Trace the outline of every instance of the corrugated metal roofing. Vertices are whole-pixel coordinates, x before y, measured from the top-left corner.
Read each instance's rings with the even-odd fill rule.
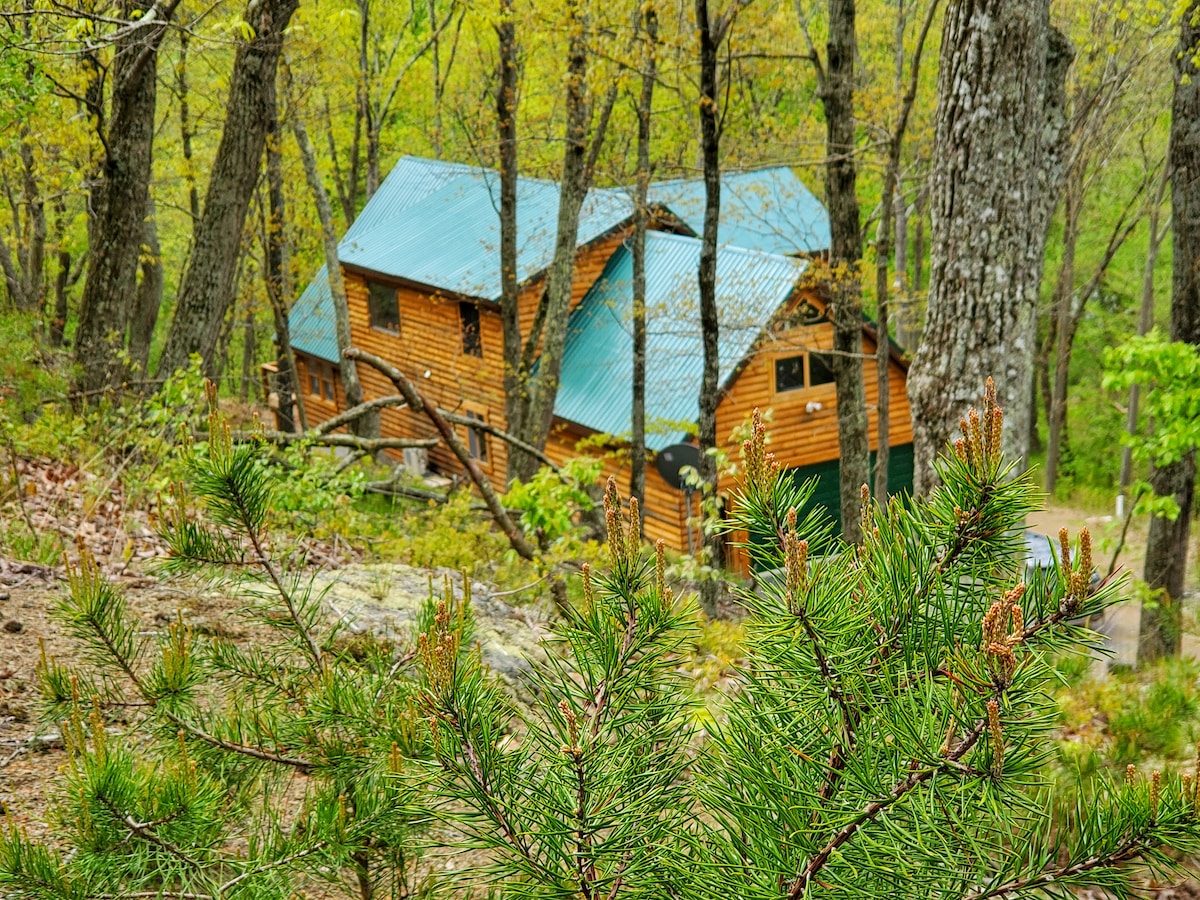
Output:
[[[378,221],[376,225],[343,240],[338,249],[342,263],[471,297],[494,301],[501,295],[500,266],[499,179],[494,173],[461,173],[422,199]],[[518,281],[522,282],[546,269],[552,260],[556,236],[560,192],[557,183],[521,178],[517,189]],[[620,191],[592,191],[579,214],[578,243],[585,244],[613,229],[632,214],[632,202]]]
[[[757,171],[722,174],[721,204],[718,233],[719,243],[785,255],[829,250],[831,243],[828,215],[822,204],[788,167],[776,167]],[[650,185],[649,200],[666,206],[679,217],[698,235],[702,234],[705,202],[704,181],[696,179],[661,182]]]
[[[395,215],[441,189],[448,183],[459,176],[474,173],[485,173],[484,169],[467,165],[405,156],[400,159],[386,177],[344,236],[342,243],[354,240],[388,220]]]
[[[322,266],[312,281],[293,305],[288,315],[290,338],[293,349],[336,364],[340,361],[336,338],[336,324],[326,265]]]
[[[698,396],[702,377],[703,353],[699,321],[698,274],[700,240],[657,232],[647,234],[647,371],[654,374],[647,384],[646,412],[648,432],[657,423],[677,423],[647,434],[647,446],[656,451],[682,439],[680,424],[698,420]],[[571,317],[554,414],[600,432],[615,434],[628,433],[631,427],[632,327],[632,252],[624,246],[613,255],[604,272]],[[799,259],[725,246],[718,252],[717,297],[720,319],[720,383],[725,383],[780,305],[789,296],[806,264]]]

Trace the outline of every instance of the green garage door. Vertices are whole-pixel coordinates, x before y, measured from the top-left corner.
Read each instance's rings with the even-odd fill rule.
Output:
[[[790,469],[792,476],[799,482],[815,477],[819,480],[808,508],[823,506],[838,525],[837,531],[840,532],[839,460],[831,461]],[[891,447],[888,463],[889,494],[910,494],[912,489],[914,464],[912,443]],[[873,471],[876,454],[872,452],[870,460]]]

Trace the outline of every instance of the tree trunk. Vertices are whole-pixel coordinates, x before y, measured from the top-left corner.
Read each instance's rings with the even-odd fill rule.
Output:
[[[840,505],[843,537],[852,544],[861,542],[861,489],[870,479],[868,426],[866,410],[862,334],[862,299],[858,268],[862,255],[862,238],[856,186],[857,176],[853,99],[856,46],[856,0],[828,0],[829,34],[827,45],[827,66],[822,93],[827,130],[826,190],[831,229],[831,277],[829,293],[833,331],[833,368],[836,387],[840,466]]]
[[[591,113],[587,74],[590,30],[587,11],[581,4],[584,0],[568,0],[569,32],[566,84],[566,127],[555,250],[548,274],[546,291],[543,300],[541,345],[536,374],[529,387],[529,404],[517,436],[539,448],[544,447],[552,419],[566,338],[573,281],[580,211],[589,189],[595,153],[603,142],[608,109],[602,114],[592,140],[590,161],[588,135]],[[513,452],[510,468],[522,480],[528,480],[538,468],[536,459],[525,453]]]
[[[1170,182],[1170,170],[1165,166],[1148,211],[1148,243],[1143,272],[1143,280],[1137,334],[1146,335],[1154,325],[1155,271],[1162,242],[1166,235],[1169,222],[1164,226],[1160,226],[1162,204],[1167,186]],[[1131,385],[1127,407],[1126,432],[1132,436],[1137,433],[1140,386],[1136,383]],[[1132,446],[1127,444],[1123,447],[1119,483],[1119,489],[1123,495],[1132,481]]]
[[[1058,195],[1062,173],[1062,146],[1066,132],[1064,77],[1073,55],[1068,40],[1049,25],[1048,0],[951,0],[944,23],[933,158],[931,275],[927,317],[921,347],[909,372],[908,389],[913,415],[915,466],[914,491],[925,495],[934,485],[933,458],[943,450],[968,407],[980,396],[986,378],[993,375],[1007,422],[1003,438],[1006,457],[1025,462],[1028,448],[1037,311],[1048,223]]]
[[[137,377],[144,380],[147,376],[150,350],[154,330],[162,303],[164,283],[163,268],[156,224],[156,214],[153,201],[151,200],[148,215],[144,224],[145,236],[144,248],[140,266],[141,273],[129,326],[129,358],[137,373]]]
[[[892,249],[890,227],[895,220],[897,234],[896,271],[904,272],[904,262],[899,243],[907,239],[902,230],[903,199],[896,205],[899,183],[901,154],[909,117],[916,98],[923,49],[938,5],[937,0],[933,0],[928,8],[918,39],[911,64],[909,85],[901,98],[898,118],[889,139],[876,248],[876,287],[878,314],[876,368],[878,398],[877,417],[877,444],[874,494],[876,503],[886,506],[889,489],[888,470],[890,458],[890,362],[888,261]],[[903,38],[904,6],[901,2],[897,17],[897,38],[900,42],[897,52],[896,88],[898,93],[903,80]]]
[[[519,166],[517,136],[517,116],[520,66],[512,0],[500,0],[497,32],[499,49],[496,109],[500,188],[499,218],[500,226],[501,296],[500,304],[504,358],[504,386],[507,430],[513,434],[524,435],[524,416],[527,400],[527,364],[524,358],[520,325],[517,240],[517,191]],[[507,477],[511,482],[527,464],[517,460],[518,453],[510,452],[508,456]]]
[[[96,391],[121,385],[126,371],[120,359],[128,320],[129,298],[135,296],[139,261],[149,200],[155,118],[158,51],[175,3],[160,10],[160,24],[124,29],[124,37],[117,39],[112,70],[111,110],[104,140],[106,151],[101,165],[100,184],[93,195],[94,217],[90,229],[88,268],[75,337],[75,359],[79,369],[76,386],[79,391]],[[126,3],[123,11],[132,13],[132,4]]]
[[[696,0],[696,16],[699,33],[700,77],[699,113],[705,196],[705,207],[698,275],[703,356],[702,380],[699,397],[699,434],[700,456],[699,472],[704,493],[715,501],[718,481],[715,456],[709,452],[717,447],[716,412],[719,400],[719,320],[716,295],[717,253],[721,187],[719,157],[720,125],[718,113],[718,39],[709,12],[707,0]],[[707,579],[701,582],[701,603],[704,611],[710,618],[716,614],[717,584]],[[719,565],[719,544],[713,547],[707,539],[704,545],[711,565]]]
[[[199,353],[205,370],[211,372],[218,336],[233,299],[233,283],[239,257],[245,217],[257,181],[273,104],[273,86],[285,30],[300,0],[264,0],[248,4],[244,16],[255,34],[251,40],[238,44],[233,68],[222,135],[213,164],[202,216],[196,229],[194,247],[179,289],[178,304],[158,368],[160,378],[186,365],[190,354]]]
[[[1200,0],[1192,0],[1182,18],[1180,44],[1174,58],[1174,83],[1169,158],[1172,204],[1173,262],[1171,317],[1171,339],[1200,346],[1200,64]],[[1157,517],[1151,519],[1143,578],[1150,588],[1162,590],[1156,605],[1143,604],[1137,657],[1140,666],[1166,655],[1177,655],[1180,648],[1180,605],[1183,595],[1196,472],[1195,453],[1177,463],[1154,470],[1151,481],[1156,494],[1174,496],[1180,511],[1174,522]]]
[[[632,428],[630,496],[638,499],[640,506],[645,509],[646,451],[645,438],[646,343],[645,268],[645,249],[648,214],[647,201],[651,173],[650,152],[652,102],[657,71],[658,16],[651,2],[640,10],[640,26],[644,31],[640,95],[637,110],[638,121],[637,138],[637,164],[632,257],[632,319],[633,339],[631,424]]]
[[[1046,454],[1045,489],[1047,493],[1053,495],[1057,485],[1058,464],[1061,451],[1063,425],[1065,420],[1067,361],[1064,357],[1064,350],[1069,344],[1068,332],[1075,295],[1075,256],[1079,233],[1079,224],[1082,201],[1084,173],[1079,165],[1068,172],[1064,194],[1064,216],[1063,255],[1054,290],[1051,307],[1053,320],[1038,365],[1045,373],[1043,383],[1043,400],[1046,404],[1048,431]],[[1053,382],[1049,379],[1049,360],[1052,352],[1056,355]],[[1032,410],[1031,417],[1036,417],[1036,410]]]
[[[188,30],[181,30],[179,57],[176,68],[176,87],[179,103],[179,123],[182,154],[184,158],[184,176],[188,191],[188,208],[191,218],[191,229],[193,236],[200,218],[200,207],[194,167],[192,146],[193,128],[190,115],[189,102],[190,89],[187,75]]]
[[[298,118],[294,118],[292,126],[304,165],[307,180],[315,201],[321,226],[326,266],[335,315],[335,324],[340,360],[340,378],[344,390],[346,407],[351,408],[363,403],[363,393],[354,359],[346,355],[352,344],[349,313],[342,270],[338,255],[338,242],[328,196],[318,170],[314,151],[304,126]],[[351,427],[354,434],[360,437],[378,437],[380,427],[380,417],[377,409],[357,419]]]
[[[583,201],[586,197],[617,94],[617,82],[613,82],[599,113],[589,146],[588,133],[593,114],[588,91],[588,59],[590,32],[587,9],[580,0],[568,0],[569,37],[566,59],[566,128],[562,178],[559,182],[557,231],[552,260],[538,314],[541,329],[535,328],[524,343],[518,372],[531,373],[535,356],[539,370],[528,381],[528,404],[521,414],[518,437],[539,449],[544,448],[554,412],[566,338],[566,325],[570,316],[571,290],[575,281],[575,260]],[[509,458],[509,474],[526,481],[539,469],[535,456],[513,451]]]
[[[285,230],[286,212],[283,184],[282,137],[278,114],[277,91],[272,104],[272,113],[268,126],[266,161],[268,212],[263,239],[265,264],[264,271],[266,292],[271,306],[274,326],[277,367],[276,390],[278,401],[278,423],[280,431],[295,432],[297,423],[295,412],[299,413],[301,430],[308,430],[303,408],[303,391],[296,390],[298,383],[287,315],[288,301],[292,291],[287,259],[287,242]]]

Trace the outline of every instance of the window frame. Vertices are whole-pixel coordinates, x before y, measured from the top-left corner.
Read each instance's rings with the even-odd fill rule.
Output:
[[[483,350],[481,328],[481,314],[478,306],[467,301],[459,301],[459,311],[461,338],[461,346],[463,355],[479,358],[483,358]],[[473,321],[467,320],[473,317]]]
[[[835,385],[833,369],[828,360],[829,351],[815,350],[805,350],[793,354],[773,356],[769,361],[772,395],[788,395]],[[780,364],[797,359],[802,360],[803,384],[783,388],[779,387]],[[818,361],[829,374],[829,379],[813,384],[812,359],[815,355]]]
[[[336,391],[335,376],[338,370],[333,364],[323,360],[306,360],[305,364],[307,387],[309,396],[321,402],[336,402]]]
[[[367,306],[369,327],[373,330],[397,336],[401,333],[402,322],[400,312],[398,291],[396,287],[382,282],[367,279],[366,283],[367,291]],[[381,298],[380,292],[388,292],[395,310],[389,309],[389,313],[394,311],[394,328],[390,322],[381,322],[377,316],[377,303]]]
[[[490,466],[491,461],[487,432],[480,428],[468,425],[466,426],[468,455],[481,465]],[[463,414],[465,418],[475,420],[483,424],[487,424],[487,413],[477,408],[465,408]]]

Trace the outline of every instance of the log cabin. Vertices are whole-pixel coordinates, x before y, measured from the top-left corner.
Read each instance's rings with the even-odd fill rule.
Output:
[[[498,176],[489,170],[405,156],[395,167],[338,245],[355,345],[397,364],[439,407],[505,430],[500,294]],[[788,168],[724,175],[717,288],[721,324],[718,429],[725,451],[736,461],[741,430],[756,406],[769,416],[771,450],[798,477],[820,479],[815,501],[838,513],[836,398],[831,367],[832,331],[819,290],[804,281],[808,261],[829,247],[828,218],[822,206]],[[582,452],[603,454],[605,471],[627,482],[631,400],[632,205],[625,191],[594,189],[587,197],[580,219],[568,334],[547,455],[558,464]],[[647,447],[652,455],[694,440],[702,366],[697,278],[704,189],[700,181],[671,181],[652,185],[652,228],[647,238]],[[310,425],[344,410],[331,296],[324,267],[295,303],[288,317],[299,382]],[[522,178],[517,192],[521,333],[529,334],[553,253],[559,190],[553,182]],[[644,517],[647,535],[682,551],[698,544],[698,503],[649,466]],[[889,483],[894,493],[912,488],[911,429],[903,357],[893,345],[888,388],[891,406]],[[504,485],[508,446],[480,429],[460,428],[465,443],[493,484]],[[426,417],[404,408],[382,410],[384,436],[423,438],[436,436]],[[877,396],[874,329],[864,320],[864,372],[873,452]],[[441,475],[458,475],[458,461],[441,445],[408,460]],[[392,385],[373,368],[358,367],[366,399],[393,393]]]

